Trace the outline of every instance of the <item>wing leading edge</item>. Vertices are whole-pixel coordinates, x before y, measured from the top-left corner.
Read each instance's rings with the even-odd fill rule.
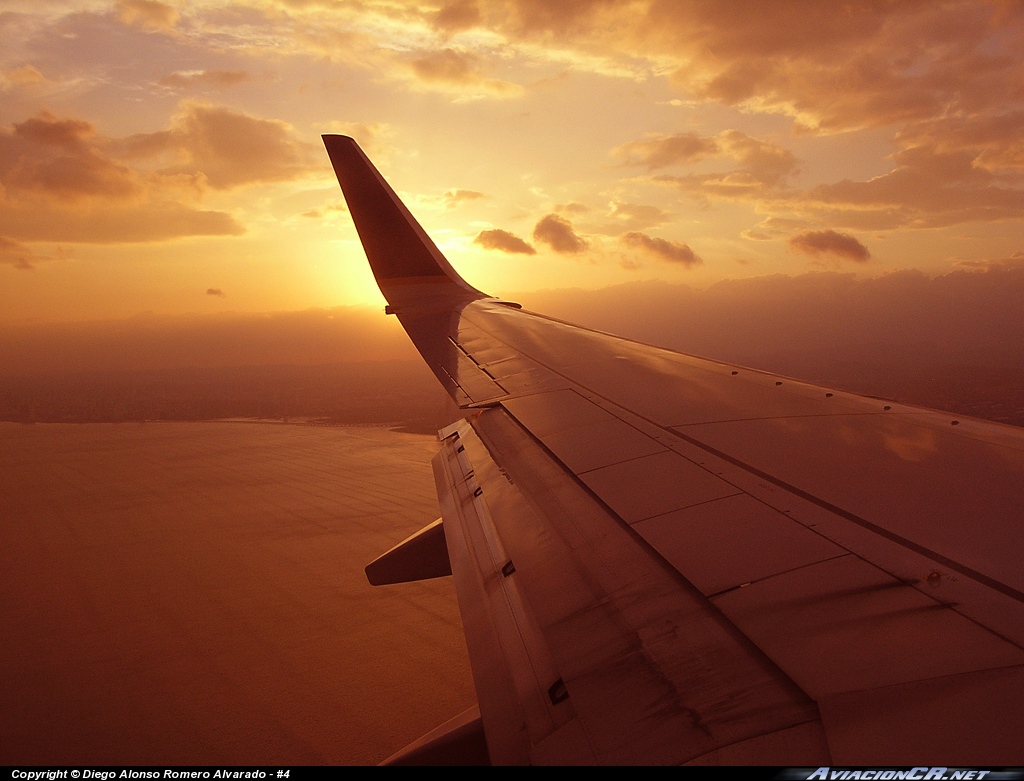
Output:
[[[460,409],[461,419],[443,431],[434,467],[448,555],[459,599],[489,757],[493,763],[904,764],[1024,764],[1024,572],[1018,563],[1024,547],[1024,431],[893,404],[650,347],[514,309],[474,289],[459,277],[351,138],[323,137],[377,281],[419,351]]]

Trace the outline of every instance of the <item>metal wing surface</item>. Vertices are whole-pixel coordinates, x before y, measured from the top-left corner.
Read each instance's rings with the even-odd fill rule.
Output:
[[[489,758],[492,763],[864,765],[1024,765],[1024,430],[864,397],[641,344],[554,320],[487,296],[462,281],[351,138],[323,137],[375,276],[394,313],[463,416],[443,431],[434,466],[447,552],[460,604]]]

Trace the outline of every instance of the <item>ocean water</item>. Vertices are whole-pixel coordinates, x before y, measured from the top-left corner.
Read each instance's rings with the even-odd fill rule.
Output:
[[[439,515],[429,461],[437,446],[433,437],[366,428],[240,422],[0,425],[0,730],[0,764],[374,764],[476,701],[451,578],[377,588],[368,585],[361,569],[366,563]]]

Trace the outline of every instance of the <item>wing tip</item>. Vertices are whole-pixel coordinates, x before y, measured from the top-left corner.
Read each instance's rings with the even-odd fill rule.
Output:
[[[347,203],[361,241],[378,284],[390,304],[406,303],[417,298],[436,299],[445,287],[443,298],[471,299],[487,297],[462,279],[435,245],[353,138],[343,134],[322,134],[322,139]]]

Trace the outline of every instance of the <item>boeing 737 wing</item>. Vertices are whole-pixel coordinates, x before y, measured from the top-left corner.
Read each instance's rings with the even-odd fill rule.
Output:
[[[323,138],[374,274],[389,305],[463,416],[444,430],[433,466],[443,518],[366,568],[373,583],[453,574],[480,708],[411,747],[398,761],[452,760],[475,749],[495,763],[860,765],[1024,765],[1024,430],[856,395],[640,344],[544,317],[479,292],[460,278],[352,139],[331,134]]]

